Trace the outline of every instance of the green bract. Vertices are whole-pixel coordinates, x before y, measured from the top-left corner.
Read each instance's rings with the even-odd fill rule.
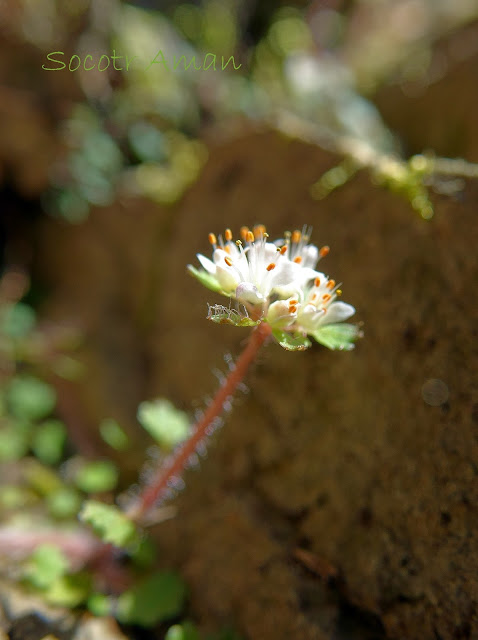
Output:
[[[107,505],[98,501],[92,500],[86,500],[79,514],[79,518],[84,522],[91,525],[97,534],[104,542],[112,544],[118,547],[127,548],[135,545],[139,542],[140,536],[136,529],[135,525],[116,507],[112,505]]]
[[[325,325],[312,334],[315,340],[324,346],[332,350],[352,350],[354,347],[354,342],[363,335],[362,333],[356,325],[345,323],[343,324],[335,324]]]

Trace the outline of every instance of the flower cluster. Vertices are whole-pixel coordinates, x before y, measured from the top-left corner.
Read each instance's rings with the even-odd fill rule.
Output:
[[[200,254],[197,256],[202,268],[198,270],[189,264],[188,270],[208,288],[236,300],[243,313],[218,305],[211,306],[208,317],[212,320],[242,326],[249,326],[265,322],[269,324],[275,337],[285,349],[302,350],[310,346],[309,336],[331,349],[352,349],[354,340],[361,334],[356,326],[342,322],[354,314],[354,307],[336,299],[341,295],[341,291],[333,280],[316,270],[317,262],[328,254],[329,248],[325,246],[320,249],[309,243],[311,229],[305,228],[301,231],[286,232],[283,239],[271,242],[264,226],[258,225],[251,230],[247,227],[242,227],[240,233],[241,239],[234,242],[231,230],[227,228],[223,237],[209,234],[209,241],[213,248],[212,260]]]

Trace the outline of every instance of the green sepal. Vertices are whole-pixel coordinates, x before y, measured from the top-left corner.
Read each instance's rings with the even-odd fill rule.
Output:
[[[274,330],[272,333],[275,338],[283,348],[289,351],[303,351],[310,347],[311,343],[306,336],[299,334],[295,334],[293,335],[281,330]]]
[[[240,327],[250,327],[260,324],[261,320],[254,320],[247,316],[243,316],[240,312],[235,309],[216,304],[217,305],[209,305],[209,309],[207,319],[219,324],[227,324]]]
[[[105,542],[121,548],[128,548],[137,545],[140,541],[141,537],[133,522],[126,517],[117,507],[94,500],[86,500],[78,516],[81,521],[91,525],[99,537]]]
[[[196,269],[193,265],[188,265],[187,268],[190,274],[198,280],[202,285],[211,290],[215,292],[219,292],[224,293],[222,290],[220,285],[217,280],[214,276],[203,269]]]
[[[323,326],[313,333],[311,335],[315,340],[324,346],[332,350],[344,350],[348,351],[354,349],[354,342],[363,335],[361,331],[357,325],[346,323],[338,323]]]

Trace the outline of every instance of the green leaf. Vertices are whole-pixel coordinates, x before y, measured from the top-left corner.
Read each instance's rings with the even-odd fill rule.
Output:
[[[165,640],[200,640],[200,636],[198,631],[196,627],[190,622],[184,622],[184,623],[171,626],[166,633]]]
[[[82,500],[78,491],[71,487],[60,487],[59,489],[48,494],[46,498],[46,503],[51,515],[57,518],[71,518],[77,514],[81,506]]]
[[[43,594],[48,603],[57,606],[68,608],[74,608],[85,602],[90,592],[92,584],[92,577],[85,572],[72,575],[64,575],[58,578]]]
[[[187,437],[189,433],[190,421],[185,413],[175,408],[173,404],[166,399],[160,398],[150,402],[145,401],[139,405],[137,415],[138,421],[163,448],[171,449],[180,442],[184,441]]]
[[[23,457],[27,453],[29,446],[29,434],[27,430],[18,425],[8,425],[0,430],[0,461],[7,461],[18,460]]]
[[[63,453],[63,449],[66,438],[66,429],[64,424],[57,420],[49,420],[36,428],[33,435],[31,447],[36,457],[43,463],[53,465],[59,462]]]
[[[86,493],[95,493],[99,492],[110,491],[115,488],[118,480],[118,472],[117,467],[110,461],[105,460],[99,461],[87,462],[77,470],[74,480],[76,486]]]
[[[354,347],[354,342],[363,335],[358,326],[353,324],[343,323],[325,325],[315,332],[311,334],[315,340],[324,346],[332,350],[352,350]]]
[[[139,625],[147,627],[152,626],[159,622],[176,616],[181,612],[185,597],[185,585],[176,574],[171,572],[161,572],[153,575],[143,582],[131,589],[125,592],[119,597],[117,605],[117,616],[120,622]]]
[[[114,419],[104,419],[99,426],[101,436],[105,442],[118,451],[124,451],[129,445],[129,439],[127,435],[120,426]]]
[[[274,330],[273,335],[282,347],[287,350],[292,351],[303,351],[310,347],[311,343],[309,339],[299,334],[292,335],[284,331]]]
[[[36,316],[34,311],[29,305],[22,303],[16,303],[5,308],[1,325],[1,329],[4,334],[11,338],[20,338],[26,336],[33,328],[36,322]]]
[[[136,545],[140,541],[140,536],[133,522],[126,517],[118,508],[112,505],[107,505],[98,501],[92,500],[86,500],[78,516],[81,521],[91,525],[99,537],[105,542],[115,546],[125,548]]]
[[[262,320],[254,320],[247,316],[242,315],[239,311],[233,308],[223,306],[223,305],[216,304],[214,305],[209,305],[207,319],[219,324],[227,324],[235,326],[244,327],[257,326]]]
[[[33,553],[27,566],[25,577],[33,586],[39,589],[46,589],[50,587],[62,576],[66,573],[69,567],[68,560],[60,549],[53,545],[44,544],[38,547]]]
[[[88,598],[87,602],[87,606],[91,613],[95,616],[99,617],[103,617],[111,615],[114,606],[114,602],[112,598],[101,593],[92,593]]]
[[[196,269],[193,265],[188,265],[187,268],[190,274],[198,280],[202,285],[211,290],[215,292],[222,292],[221,286],[218,282],[214,275],[209,273],[203,269]]]
[[[56,394],[53,388],[49,385],[31,376],[16,376],[9,384],[7,390],[7,400],[10,412],[14,416],[21,419],[31,420],[35,420],[43,418],[50,414],[56,403]]]

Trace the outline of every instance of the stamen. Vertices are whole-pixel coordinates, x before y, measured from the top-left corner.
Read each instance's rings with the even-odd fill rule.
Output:
[[[341,289],[337,289],[336,291],[336,295],[338,296],[342,295],[342,291]]]
[[[240,240],[238,240],[235,242],[236,246],[241,247],[242,247],[242,241]]]
[[[230,229],[226,229],[225,232],[225,238],[227,242],[231,241],[233,236],[232,235],[232,231]]]
[[[224,260],[229,267],[231,267],[233,263],[230,257],[226,256],[225,258],[224,256]]]
[[[297,312],[297,307],[294,305],[290,306],[289,307],[289,313],[291,313],[292,314]]]
[[[266,228],[264,225],[260,224],[259,225],[255,225],[253,229],[253,232],[255,239],[259,239],[264,236],[265,236],[266,232]]]
[[[309,301],[311,302],[315,300],[316,300],[317,296],[317,294],[315,293],[311,295]]]
[[[320,278],[318,277],[316,277],[314,281],[314,285],[317,287],[319,287],[321,283]]]
[[[226,245],[222,248],[224,248],[224,252],[225,251],[229,254],[231,254],[231,249],[230,245]]]
[[[322,300],[325,302],[329,301],[331,299],[331,295],[329,294],[325,294],[322,296]]]
[[[283,245],[282,247],[278,248],[278,250],[282,256],[283,255],[287,252],[287,245]]]
[[[249,231],[247,231],[246,237],[246,241],[250,243],[254,242],[254,236],[253,232]]]
[[[328,246],[324,246],[320,249],[319,253],[321,258],[323,258],[329,254],[330,249]]]
[[[302,257],[300,256],[298,256],[294,258],[293,262],[297,264],[300,264],[302,261]]]
[[[301,233],[299,230],[295,230],[292,234],[291,238],[293,243],[297,243],[300,242],[301,238]]]
[[[326,286],[329,290],[332,290],[335,286],[336,282],[334,281],[336,280],[330,279]]]
[[[213,246],[215,246],[217,243],[217,239],[214,233],[209,233],[208,237],[209,243]]]
[[[242,226],[240,230],[240,234],[242,239],[245,241],[247,240],[247,235],[249,232],[249,228],[246,226]]]
[[[290,300],[289,302],[289,306],[293,305],[297,305],[298,304],[298,300],[292,299],[294,300]]]
[[[269,271],[273,270],[276,266],[276,264],[275,263],[271,263],[266,267],[267,271]]]

